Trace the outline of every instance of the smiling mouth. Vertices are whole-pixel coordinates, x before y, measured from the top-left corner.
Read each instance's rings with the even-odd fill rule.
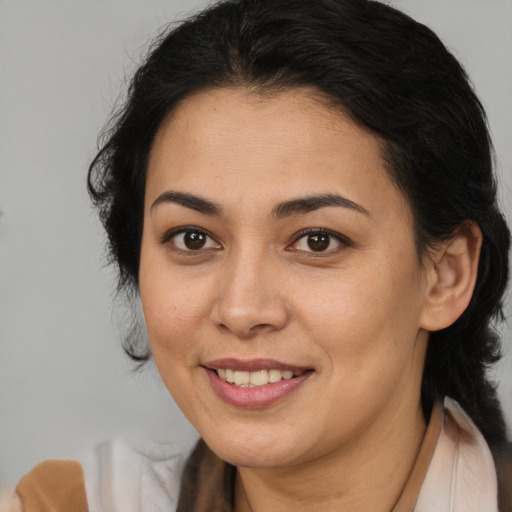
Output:
[[[234,407],[245,409],[258,409],[273,405],[301,389],[315,372],[315,368],[298,366],[271,359],[261,359],[243,360],[235,358],[223,358],[201,365],[205,371],[213,390],[221,400]]]
[[[306,372],[302,371],[297,371],[273,369],[267,370],[266,369],[255,371],[243,371],[228,369],[216,369],[215,371],[220,379],[234,386],[248,388],[260,387],[279,382],[283,380],[289,380],[299,376]]]

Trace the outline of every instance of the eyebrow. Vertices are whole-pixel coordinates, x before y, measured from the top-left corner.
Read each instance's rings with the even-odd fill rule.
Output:
[[[222,208],[217,204],[210,200],[187,193],[172,191],[166,191],[157,197],[157,199],[151,204],[151,211],[157,206],[164,203],[174,203],[197,211],[207,215],[219,216],[222,212]]]
[[[333,207],[339,207],[346,208],[370,217],[370,213],[362,206],[340,195],[334,194],[322,194],[297,198],[280,203],[273,208],[271,213],[272,217],[278,220],[294,215],[308,213],[322,208]],[[213,201],[188,193],[173,191],[166,191],[158,196],[151,206],[151,210],[161,204],[168,203],[172,203],[180,205],[210,216],[218,216],[222,214],[222,207]]]
[[[334,194],[324,194],[294,199],[278,204],[272,211],[272,216],[277,219],[281,219],[296,214],[305,214],[322,208],[331,207],[340,207],[349,209],[365,215],[371,217],[370,213],[362,206],[340,195]]]

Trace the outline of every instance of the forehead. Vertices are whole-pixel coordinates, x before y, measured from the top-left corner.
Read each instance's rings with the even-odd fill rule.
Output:
[[[236,139],[247,144],[247,150],[262,143],[267,149],[265,155],[277,147],[282,151],[298,144],[306,151],[317,150],[328,151],[337,147],[342,138],[351,138],[350,143],[360,144],[365,141],[380,146],[379,138],[363,128],[356,125],[343,111],[342,107],[336,106],[321,93],[311,88],[300,88],[266,93],[244,88],[217,88],[199,92],[182,100],[165,120],[159,130],[153,147],[158,144],[160,139],[173,137],[175,141],[187,142],[187,146],[195,143],[206,149],[222,148],[230,152],[235,150],[231,144]]]
[[[155,138],[149,159],[146,195],[154,197],[167,188],[229,200],[235,196],[251,201],[276,201],[299,195],[331,193],[333,189],[357,202],[364,201],[373,208],[395,196],[401,196],[389,179],[381,153],[382,145],[380,139],[354,123],[338,108],[330,107],[318,94],[306,89],[292,90],[267,96],[245,89],[214,89],[196,94],[183,100],[162,125]]]

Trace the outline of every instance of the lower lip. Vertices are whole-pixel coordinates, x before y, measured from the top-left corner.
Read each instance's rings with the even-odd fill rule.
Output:
[[[242,408],[260,408],[268,406],[279,401],[295,391],[311,376],[312,372],[308,371],[296,377],[289,379],[284,379],[278,382],[256,387],[239,387],[222,380],[215,371],[205,368],[206,373],[213,389],[220,398],[225,402],[231,405]]]

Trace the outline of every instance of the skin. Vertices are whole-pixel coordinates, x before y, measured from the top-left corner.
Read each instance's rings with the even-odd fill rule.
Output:
[[[443,301],[438,292],[434,306],[430,301],[436,274],[434,265],[423,267],[417,257],[409,203],[389,180],[382,160],[379,140],[338,112],[329,111],[311,90],[296,90],[265,97],[243,89],[219,89],[199,93],[183,101],[161,127],[152,146],[148,167],[140,271],[140,294],[154,360],[165,384],[183,412],[216,454],[238,467],[235,500],[235,510],[301,510],[389,511],[397,500],[413,464],[426,428],[420,405],[421,378],[432,315]],[[312,369],[312,374],[296,391],[267,407],[241,408],[226,403],[215,394],[202,366],[209,361],[228,357],[242,360],[271,359]],[[336,193],[360,208],[337,205],[275,217],[276,205],[299,198]],[[156,200],[168,191],[189,194],[216,203],[219,212],[200,211],[172,200]],[[303,229],[328,229],[340,238],[331,237],[326,251],[312,252]],[[209,234],[203,249],[187,250],[181,234],[169,234],[182,226]]]

